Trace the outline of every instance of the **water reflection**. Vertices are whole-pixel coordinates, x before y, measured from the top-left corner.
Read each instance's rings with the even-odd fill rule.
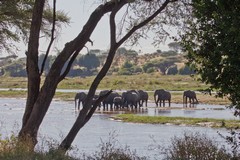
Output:
[[[171,110],[169,109],[163,109],[155,108],[154,111],[155,115],[154,113],[155,116],[165,115],[166,116],[171,114]]]

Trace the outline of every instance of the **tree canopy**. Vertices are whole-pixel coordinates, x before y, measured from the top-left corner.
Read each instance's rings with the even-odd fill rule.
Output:
[[[89,70],[90,70],[94,68],[96,68],[100,66],[100,62],[98,57],[94,54],[90,54],[92,53],[84,55],[83,55],[79,58],[78,63],[79,65],[85,67]]]
[[[188,21],[188,24],[186,30],[186,34],[182,36],[183,43],[185,48],[188,53],[188,59],[189,63],[194,67],[197,73],[201,75],[201,80],[206,83],[210,85],[210,91],[217,91],[218,95],[222,96],[226,95],[231,100],[232,106],[236,106],[240,110],[240,56],[240,32],[239,28],[240,24],[240,0],[193,0],[193,5],[192,20]]]
[[[28,40],[33,8],[34,4],[34,0],[1,0],[0,3],[0,50],[1,52],[5,51],[8,53],[17,54],[15,53],[14,53],[17,49],[14,42],[18,42],[22,41],[27,42]],[[50,36],[51,34],[51,28],[53,13],[51,8],[50,5],[46,4],[45,9],[43,15],[43,20],[42,24],[41,29],[43,36]],[[57,11],[56,15],[56,26],[59,30],[61,27],[60,23],[69,23],[70,20],[65,13],[61,11]]]

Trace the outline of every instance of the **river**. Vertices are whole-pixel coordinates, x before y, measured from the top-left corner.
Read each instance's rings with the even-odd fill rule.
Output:
[[[103,141],[109,140],[109,136],[110,134],[116,138],[120,145],[124,146],[128,145],[132,150],[136,149],[137,153],[142,156],[147,156],[151,157],[155,154],[155,150],[149,150],[149,147],[154,144],[160,144],[164,147],[167,147],[174,136],[182,136],[184,132],[197,132],[204,133],[220,142],[225,141],[217,134],[218,130],[220,133],[227,134],[227,129],[216,129],[204,127],[178,126],[172,125],[150,124],[122,123],[124,122],[110,120],[110,116],[115,114],[124,113],[123,111],[119,112],[104,112],[101,110],[96,112],[90,120],[80,131],[72,144],[80,150],[74,155],[83,153],[90,154],[99,149],[99,144]],[[52,138],[59,142],[63,139],[66,135],[77,117],[78,113],[74,108],[74,102],[68,101],[58,101],[54,100],[51,105],[43,122],[40,128],[40,137]],[[225,106],[217,105],[216,106],[203,104],[197,105],[195,110],[189,110],[182,108],[181,104],[171,104],[176,109],[161,109],[153,107],[155,104],[150,103],[148,108],[144,108],[135,114],[155,116],[165,115],[163,116],[174,116],[197,117],[217,118],[232,119],[236,119],[233,115],[231,110],[225,108]],[[17,134],[21,125],[21,119],[23,114],[26,101],[25,99],[7,98],[0,98],[0,132],[3,138],[13,133]]]

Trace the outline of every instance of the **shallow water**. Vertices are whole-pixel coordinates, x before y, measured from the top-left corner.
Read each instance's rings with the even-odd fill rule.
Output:
[[[125,123],[111,120],[109,117],[115,114],[124,113],[127,111],[115,111],[113,112],[100,110],[94,114],[90,121],[81,129],[74,141],[73,145],[78,147],[77,148],[81,151],[76,154],[84,153],[92,153],[97,150],[101,140],[105,141],[109,139],[109,134],[112,133],[122,146],[128,145],[132,149],[136,149],[138,154],[144,156],[148,155],[148,156],[152,157],[156,151],[152,150],[148,151],[149,145],[156,144],[153,140],[165,147],[169,145],[171,139],[175,136],[182,136],[184,132],[198,132],[205,133],[209,136],[214,138],[220,142],[224,141],[218,136],[217,131],[223,133],[227,133],[227,129],[217,129],[198,127],[177,126],[171,125],[162,125]],[[70,129],[78,114],[74,109],[74,102],[57,101],[53,101],[43,122],[40,128],[40,135],[50,137],[55,139],[60,142]],[[199,117],[232,119],[236,118],[232,115],[232,111],[227,109],[223,106],[216,106],[200,104],[196,106],[195,110],[184,109],[180,104],[173,104],[174,109],[170,110],[169,109],[155,108],[153,104],[149,104],[149,108],[144,108],[137,112],[134,113],[138,114],[156,116],[164,115],[165,116],[174,116]],[[16,134],[19,129],[21,124],[21,119],[24,111],[25,103],[25,99],[4,98],[0,98],[0,132],[3,137],[10,135],[13,130]],[[222,108],[222,110],[214,110],[214,108]]]

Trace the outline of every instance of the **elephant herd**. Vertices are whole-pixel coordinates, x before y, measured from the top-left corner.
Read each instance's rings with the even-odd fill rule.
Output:
[[[109,94],[102,102],[99,107],[103,106],[103,109],[108,109],[109,105],[111,109],[116,108],[116,109],[121,108],[125,108],[132,107],[130,108],[136,107],[134,108],[143,107],[144,103],[146,108],[148,106],[147,105],[149,97],[148,92],[141,90],[130,90],[126,91],[121,93],[121,94],[114,91]],[[163,105],[164,108],[165,106],[165,101],[169,102],[168,103],[169,108],[170,107],[171,101],[171,94],[170,92],[163,89],[159,89],[154,91],[154,101],[157,107]],[[183,92],[183,104],[187,104],[188,100],[191,104],[199,103],[196,97],[196,93],[193,91],[188,90]],[[75,99],[75,109],[80,109],[80,105],[82,104],[82,107],[87,96],[88,95],[84,92],[80,92],[76,94]],[[109,90],[103,90],[101,91],[100,91],[99,95],[95,95],[93,99],[93,102],[97,100],[99,96],[102,96],[109,92]]]

